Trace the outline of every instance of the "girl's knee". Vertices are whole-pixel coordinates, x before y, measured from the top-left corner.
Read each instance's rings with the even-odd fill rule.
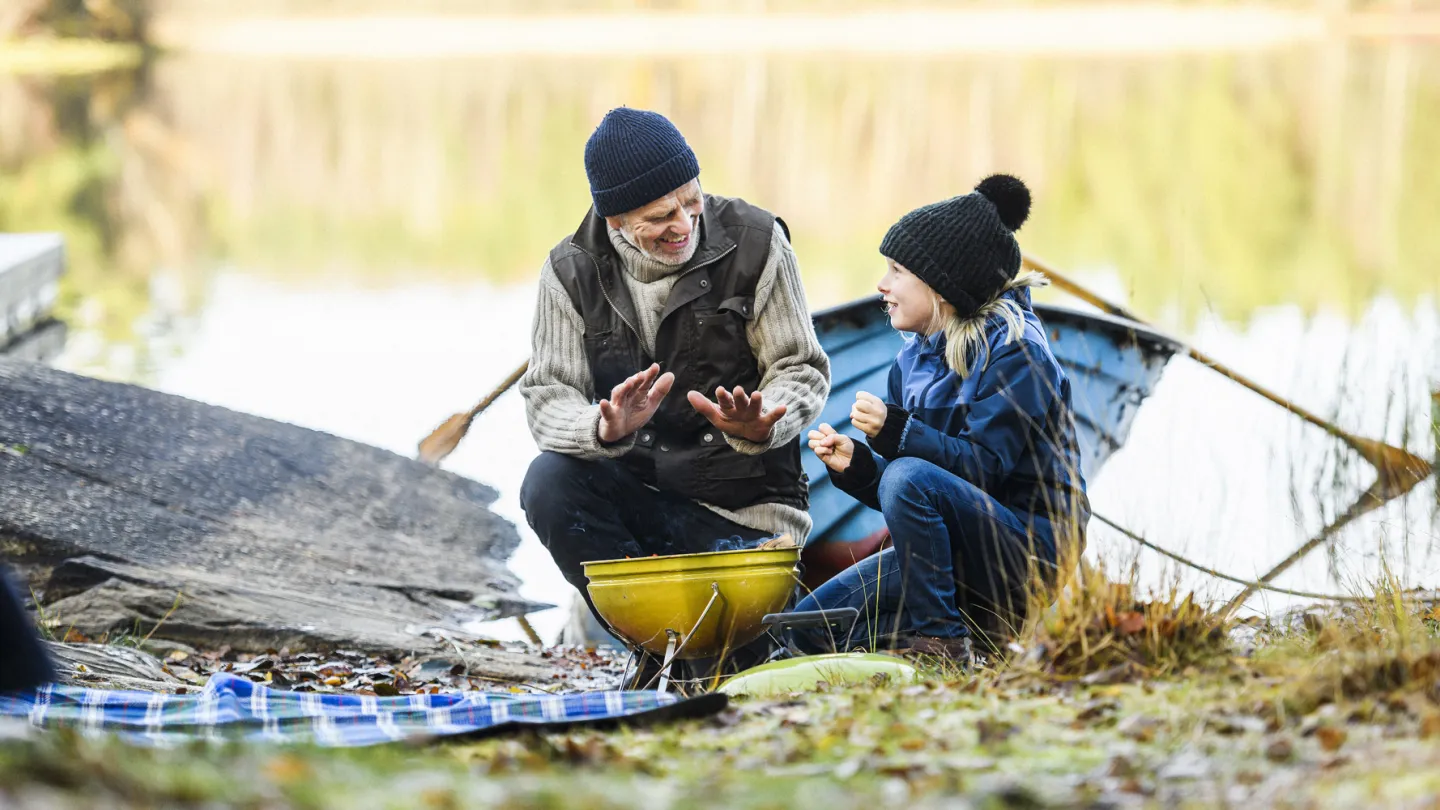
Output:
[[[878,498],[884,512],[903,503],[924,499],[925,495],[932,489],[926,480],[941,470],[928,462],[914,458],[899,458],[889,463],[882,474],[878,489]]]

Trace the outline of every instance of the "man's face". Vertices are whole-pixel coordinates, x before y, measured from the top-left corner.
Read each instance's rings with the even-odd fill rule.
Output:
[[[616,217],[607,217],[607,222],[622,233],[626,239],[648,256],[667,265],[677,266],[685,264],[693,257],[698,243],[698,226],[704,203],[701,188],[697,178],[662,198]]]

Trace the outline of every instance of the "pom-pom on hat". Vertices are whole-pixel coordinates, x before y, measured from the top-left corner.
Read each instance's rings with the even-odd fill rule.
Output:
[[[918,208],[904,215],[884,236],[879,252],[917,275],[957,310],[959,317],[970,317],[995,296],[1019,273],[1022,255],[1014,234],[1028,218],[1031,202],[1030,192],[1022,181],[1010,175],[998,174],[982,179],[973,192]]]

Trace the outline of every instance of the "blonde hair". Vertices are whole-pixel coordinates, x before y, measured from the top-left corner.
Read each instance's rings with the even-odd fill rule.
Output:
[[[1043,274],[1028,270],[1023,270],[973,314],[963,318],[932,289],[933,314],[926,337],[943,331],[946,339],[945,357],[948,366],[964,380],[974,372],[985,368],[989,361],[989,349],[985,326],[990,317],[999,316],[1008,330],[1002,346],[1018,340],[1023,330],[1024,312],[1014,299],[1004,297],[1005,293],[1016,289],[1047,286],[1050,282]]]

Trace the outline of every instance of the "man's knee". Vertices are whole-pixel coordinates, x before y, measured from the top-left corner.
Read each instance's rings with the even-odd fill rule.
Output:
[[[578,493],[587,491],[595,463],[559,453],[546,451],[535,458],[528,468],[520,490],[521,507],[533,525],[537,516],[553,513],[562,508],[567,499]]]

